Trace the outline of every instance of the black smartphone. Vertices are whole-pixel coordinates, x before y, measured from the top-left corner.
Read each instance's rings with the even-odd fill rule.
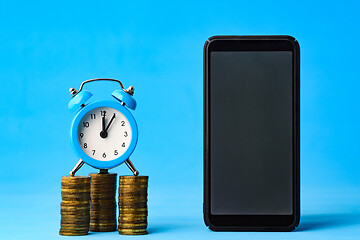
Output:
[[[300,217],[300,186],[299,175],[300,147],[299,143],[300,137],[300,55],[299,44],[293,37],[287,36],[213,36],[205,43],[204,50],[204,217],[205,223],[211,230],[230,231],[291,231],[298,225]]]

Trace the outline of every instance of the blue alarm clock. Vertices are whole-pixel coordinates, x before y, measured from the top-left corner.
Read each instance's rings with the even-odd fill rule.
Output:
[[[125,162],[135,175],[139,174],[131,162],[129,158],[136,146],[138,138],[138,128],[135,119],[128,109],[135,110],[136,106],[136,102],[133,97],[134,87],[130,86],[126,91],[119,80],[113,79],[99,78],[101,79],[91,79],[83,82],[78,91],[71,87],[69,91],[73,95],[68,105],[69,110],[76,113],[71,125],[70,135],[71,139],[71,144],[75,153],[80,160],[69,174],[73,176],[85,163],[104,172]],[[84,84],[96,81],[111,81],[119,83],[121,88],[112,92],[113,100],[103,100],[87,103],[92,96],[92,93],[83,89]]]

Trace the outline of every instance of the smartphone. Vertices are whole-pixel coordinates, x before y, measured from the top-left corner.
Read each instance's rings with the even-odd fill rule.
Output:
[[[298,43],[292,36],[213,36],[205,43],[204,50],[204,221],[211,230],[227,231],[291,231],[298,225],[300,217],[300,183],[299,179],[300,147],[300,52]]]

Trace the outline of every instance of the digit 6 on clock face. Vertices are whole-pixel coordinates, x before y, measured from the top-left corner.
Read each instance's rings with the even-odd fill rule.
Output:
[[[106,169],[115,167],[127,160],[132,153],[136,146],[138,135],[138,129],[134,118],[127,108],[114,101],[103,100],[86,105],[75,117],[71,129],[71,141],[76,155],[88,164],[96,168],[102,169]]]

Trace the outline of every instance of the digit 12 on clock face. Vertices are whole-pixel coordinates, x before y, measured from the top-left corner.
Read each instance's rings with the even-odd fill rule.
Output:
[[[133,116],[127,108],[135,109],[136,103],[132,96],[122,90],[117,90],[112,93],[116,101],[106,100],[97,101],[86,105],[83,103],[93,95],[87,91],[83,91],[74,96],[79,98],[73,106],[69,104],[69,108],[75,108],[74,105],[81,108],[74,119],[71,128],[71,143],[77,156],[86,163],[96,168],[103,169],[108,169],[119,165],[129,158],[136,146],[138,137],[138,130],[136,122]]]

